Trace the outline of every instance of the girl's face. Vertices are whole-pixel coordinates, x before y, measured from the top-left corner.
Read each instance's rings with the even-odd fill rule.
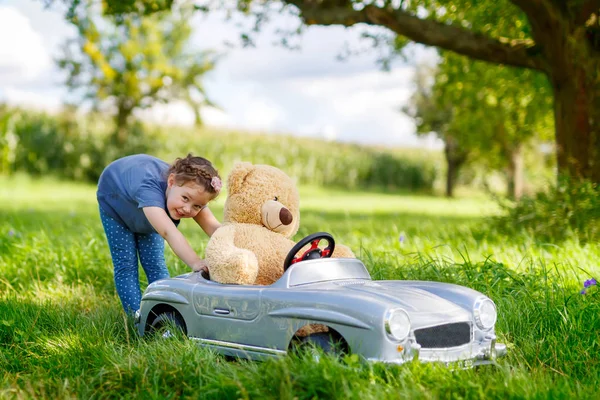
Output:
[[[203,187],[192,181],[186,183],[180,186],[176,183],[174,175],[172,173],[168,178],[168,185],[166,193],[167,201],[167,210],[172,219],[177,220],[184,218],[194,218],[208,203],[212,199],[212,195],[205,191]]]

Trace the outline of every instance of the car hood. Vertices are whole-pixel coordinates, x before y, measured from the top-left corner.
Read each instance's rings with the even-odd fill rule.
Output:
[[[361,301],[385,304],[386,308],[401,308],[408,312],[412,323],[413,327],[434,325],[442,321],[449,323],[461,321],[472,321],[471,312],[450,301],[422,289],[408,286],[404,282],[401,284],[394,281],[377,281],[379,282],[360,280],[362,281],[350,281],[328,282],[325,289],[332,292],[343,291],[344,295],[357,298]]]

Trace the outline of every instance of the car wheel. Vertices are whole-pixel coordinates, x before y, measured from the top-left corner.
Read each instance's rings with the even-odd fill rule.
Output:
[[[181,316],[174,312],[164,312],[159,314],[151,324],[151,331],[157,336],[164,338],[169,338],[179,336],[186,336],[186,331],[185,324]]]
[[[337,338],[330,333],[326,332],[322,332],[318,333],[314,333],[299,339],[296,345],[296,350],[301,352],[304,351],[312,351],[313,357],[317,362],[319,359],[319,352],[315,352],[314,349],[319,349],[324,353],[339,356],[343,355],[347,353],[347,349],[342,339]]]

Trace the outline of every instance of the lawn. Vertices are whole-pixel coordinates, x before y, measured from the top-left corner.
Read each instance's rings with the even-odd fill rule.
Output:
[[[112,267],[98,215],[94,186],[20,176],[0,179],[0,398],[299,398],[379,399],[384,398],[576,398],[595,397],[600,380],[600,296],[593,292],[581,296],[582,281],[600,273],[598,244],[580,244],[575,240],[559,243],[542,243],[528,236],[507,237],[487,227],[490,219],[499,212],[496,206],[485,198],[449,200],[435,197],[348,192],[310,187],[301,187],[301,228],[296,240],[313,231],[328,231],[355,250],[376,279],[424,279],[458,283],[484,292],[496,302],[499,312],[497,332],[502,342],[509,344],[509,355],[494,366],[462,371],[415,362],[401,366],[364,363],[354,355],[340,360],[323,356],[318,362],[308,357],[288,357],[261,363],[228,360],[185,340],[147,340],[136,337],[131,322],[123,318],[112,280]],[[181,228],[201,255],[208,238],[187,220]],[[167,258],[171,274],[187,273],[187,269],[168,249]],[[221,219],[224,194],[212,208]]]

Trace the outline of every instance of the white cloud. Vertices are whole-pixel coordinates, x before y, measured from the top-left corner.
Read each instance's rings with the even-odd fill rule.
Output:
[[[410,119],[404,116],[399,110],[410,94],[403,71],[395,71],[389,74],[377,70],[340,77],[320,77],[279,80],[274,82],[262,81],[246,81],[224,80],[206,85],[210,94],[218,89],[213,100],[223,108],[235,126],[308,136],[333,137],[337,140],[390,145],[415,144],[414,127]],[[374,83],[377,79],[389,83],[377,88]],[[374,79],[373,75],[383,75]]]
[[[283,115],[283,113],[278,106],[267,100],[263,99],[261,100],[255,100],[248,103],[247,107],[244,108],[243,113],[242,125],[246,126],[253,130],[261,130],[272,131],[276,129],[277,123]]]
[[[388,73],[380,70],[376,63],[376,54],[372,52],[351,57],[342,63],[335,58],[348,42],[355,48],[359,46],[358,35],[365,27],[350,28],[313,26],[308,28],[299,39],[302,46],[300,51],[293,51],[271,45],[277,38],[268,27],[258,36],[257,47],[230,49],[218,64],[216,69],[206,84],[210,97],[225,110],[237,127],[254,128],[258,127],[275,132],[285,132],[303,136],[315,136],[344,141],[394,145],[417,145],[418,141],[414,134],[414,123],[399,111],[409,97],[413,68],[408,66],[398,67]],[[240,31],[233,23],[223,23],[218,16],[209,16],[196,25],[195,43],[199,46],[220,46],[218,36],[234,42]],[[273,24],[281,26],[283,21],[291,22],[288,18],[276,16]],[[208,34],[210,42],[202,41]]]
[[[348,42],[354,48],[363,46],[357,38],[364,27],[347,28],[310,26],[298,39],[302,46],[301,51],[293,51],[272,45],[281,37],[273,32],[276,27],[295,24],[296,20],[275,15],[260,35],[255,48],[228,48],[222,43],[226,40],[237,43],[240,31],[232,22],[223,22],[223,15],[213,14],[207,16],[197,14],[193,21],[194,33],[193,47],[204,50],[215,49],[228,52],[218,63],[215,70],[205,77],[205,87],[209,98],[223,109],[203,108],[202,115],[206,125],[310,136],[372,144],[409,145],[417,144],[412,121],[398,111],[409,97],[412,66],[397,67],[388,73],[378,70],[375,52],[353,56],[344,62],[337,61],[336,57]],[[46,11],[40,0],[3,0],[8,6],[0,7],[0,38],[16,37],[15,43],[0,46],[0,98],[9,96],[15,101],[34,103],[47,108],[59,103],[64,90],[56,90],[56,83],[62,81],[56,67],[49,69],[50,53],[57,55],[57,45],[67,37],[77,34],[64,20],[60,11]],[[139,113],[144,118],[160,123],[191,125],[194,121],[193,113],[184,102],[174,102],[167,105],[159,105]],[[36,75],[27,82],[12,80],[3,68],[9,59],[12,71],[19,71],[20,77],[25,75],[21,69],[30,68],[29,76]],[[420,46],[415,53],[429,55]]]
[[[300,45],[299,50],[291,50],[280,45],[282,34],[277,30],[284,29],[292,29],[298,26],[298,18],[289,15],[273,13],[259,33],[250,32],[252,19],[235,16],[226,22],[224,12],[212,12],[208,15],[200,14],[193,18],[194,33],[192,42],[196,48],[216,50],[225,56],[220,63],[227,65],[226,72],[231,79],[264,81],[287,80],[291,78],[343,74],[352,74],[357,72],[377,69],[376,62],[378,55],[377,51],[370,48],[366,41],[359,40],[361,33],[367,31],[372,34],[386,32],[384,28],[360,25],[347,28],[339,26],[305,26],[302,34],[291,39],[291,43]],[[348,46],[354,50],[363,50],[362,54],[349,57],[347,61],[339,61],[337,58]],[[239,37],[242,32],[251,34],[256,46],[241,47]],[[226,46],[224,42],[233,43],[235,47]]]
[[[336,139],[338,135],[337,129],[332,125],[325,125],[320,131],[324,139],[328,141],[332,141]]]
[[[50,112],[58,112],[62,103],[60,97],[55,93],[47,93],[21,89],[13,87],[7,87],[2,92],[2,100],[10,104],[23,106]]]
[[[210,107],[205,107],[201,109],[201,116],[205,124],[209,126],[222,127],[228,127],[232,126],[231,117],[221,110],[216,108]]]
[[[138,110],[134,112],[136,116],[146,121],[168,125],[192,125],[194,122],[194,115],[191,109],[183,102],[174,102],[167,104],[157,104],[150,108],[142,110]]]
[[[291,86],[300,92],[316,100],[320,99],[329,102],[337,114],[346,118],[354,119],[360,116],[376,115],[387,110],[398,110],[400,104],[406,101],[410,95],[409,85],[414,71],[409,68],[399,68],[388,73],[380,71],[371,71],[335,77],[314,78],[306,79],[297,79],[291,82]]]
[[[159,124],[170,125],[174,125],[193,126],[195,122],[195,117],[191,108],[184,101],[177,101],[167,104],[157,104],[150,108],[135,112],[136,116],[148,121]],[[231,119],[227,114],[220,110],[212,107],[203,107],[201,110],[201,116],[205,124],[209,126],[224,127],[233,125]]]
[[[35,31],[28,18],[16,9],[12,7],[0,6],[0,38],[2,38],[2,44],[0,47],[0,83],[6,85],[29,81],[37,77],[51,67],[51,59],[45,47],[40,33]]]

